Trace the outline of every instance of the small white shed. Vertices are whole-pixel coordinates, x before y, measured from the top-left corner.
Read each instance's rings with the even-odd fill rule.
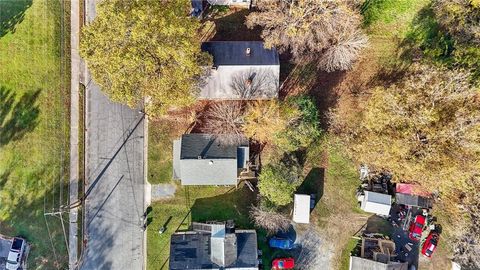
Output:
[[[296,194],[294,196],[294,204],[293,221],[297,223],[303,223],[307,224],[309,223],[310,215],[310,195]]]
[[[361,199],[361,209],[367,212],[372,213],[379,215],[388,216],[390,212],[391,206],[391,196],[387,194],[378,193],[369,191],[365,191],[364,197],[359,199]]]

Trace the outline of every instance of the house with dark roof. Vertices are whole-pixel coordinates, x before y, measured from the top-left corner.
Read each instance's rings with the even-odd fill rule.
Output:
[[[182,185],[237,185],[239,175],[247,168],[249,160],[249,148],[248,141],[245,137],[238,143],[223,143],[229,140],[222,140],[221,136],[230,136],[228,135],[194,134],[184,134],[181,138],[174,141],[173,148],[173,179],[180,179]]]
[[[237,230],[231,224],[225,223],[194,223],[191,231],[181,232],[177,232],[171,236],[169,270],[200,269],[219,269],[258,270],[257,239],[256,230]]]
[[[241,100],[272,99],[278,96],[279,87],[280,65],[278,52],[274,48],[270,49],[266,49],[263,42],[259,41],[215,41],[211,42],[204,42],[201,46],[202,51],[207,52],[213,56],[213,64],[205,81],[200,84],[199,99],[230,100]]]

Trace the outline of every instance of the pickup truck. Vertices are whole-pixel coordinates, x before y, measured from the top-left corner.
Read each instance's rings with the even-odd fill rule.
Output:
[[[14,270],[21,269],[21,262],[23,254],[25,249],[26,243],[24,239],[15,237],[12,242],[12,243],[8,256],[6,265],[6,269],[10,270]]]

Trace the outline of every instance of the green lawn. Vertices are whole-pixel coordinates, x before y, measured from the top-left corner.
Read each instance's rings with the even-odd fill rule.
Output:
[[[167,124],[162,121],[149,121],[148,148],[148,180],[150,184],[166,183],[170,182],[172,179],[173,168],[172,163],[173,152],[172,151],[174,135],[172,135],[172,126]]]
[[[152,210],[149,215],[150,223],[147,230],[147,269],[168,269],[169,246],[171,234],[178,230],[187,230],[192,221],[202,222],[215,220],[222,221],[230,219],[234,219],[238,228],[252,228],[248,215],[249,206],[254,202],[255,194],[245,187],[236,189],[231,187],[183,187],[179,185],[174,199],[152,203]],[[163,234],[159,234],[158,231],[169,219],[166,230]]]
[[[68,162],[68,107],[69,94],[68,87],[69,77],[62,78],[61,74],[62,62],[61,55],[62,45],[61,30],[62,14],[61,1],[51,0],[0,0],[0,223],[1,233],[9,235],[20,235],[26,238],[32,246],[29,258],[29,268],[38,269],[64,269],[66,262],[66,251],[65,242],[58,218],[47,217],[48,227],[44,218],[44,207],[49,211],[61,203],[65,203],[68,195],[60,185],[60,181],[67,181]]]

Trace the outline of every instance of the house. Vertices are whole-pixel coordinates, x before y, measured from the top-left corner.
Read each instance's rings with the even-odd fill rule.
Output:
[[[207,0],[210,5],[223,5],[235,7],[240,7],[249,8],[252,2],[252,0]]]
[[[416,207],[422,208],[431,209],[433,205],[433,201],[432,197],[430,193],[419,186],[418,185],[397,183],[395,189],[395,199],[397,204],[399,204]]]
[[[226,223],[193,223],[191,231],[181,232],[175,233],[171,236],[169,270],[199,269],[216,269],[257,270],[259,265],[257,251],[257,236],[255,230],[241,230],[235,229],[233,224],[228,222]]]
[[[359,196],[358,199],[361,204],[361,209],[367,212],[372,213],[379,215],[385,216],[389,216],[392,202],[391,195],[380,193],[369,191],[365,191],[364,194]]]
[[[311,199],[310,195],[299,194],[295,194],[294,197],[294,204],[293,221],[297,223],[301,223],[308,224],[310,219],[310,209]]]
[[[223,137],[228,135],[194,134],[184,134],[181,138],[174,141],[173,148],[173,179],[180,179],[182,185],[236,185],[239,175],[248,168],[249,156],[249,147],[247,138],[242,138],[239,143],[222,143],[225,141]]]
[[[213,64],[205,81],[200,84],[200,88],[199,99],[230,100],[239,100],[272,99],[278,96],[279,87],[280,65],[278,52],[274,48],[270,49],[264,48],[264,43],[260,41],[215,41],[211,42],[204,42],[201,47],[202,51],[207,52],[213,56]]]
[[[350,260],[349,269],[352,270],[408,270],[408,263],[404,262],[399,262],[394,260],[395,256],[395,243],[389,240],[363,237],[359,256],[350,256]]]

